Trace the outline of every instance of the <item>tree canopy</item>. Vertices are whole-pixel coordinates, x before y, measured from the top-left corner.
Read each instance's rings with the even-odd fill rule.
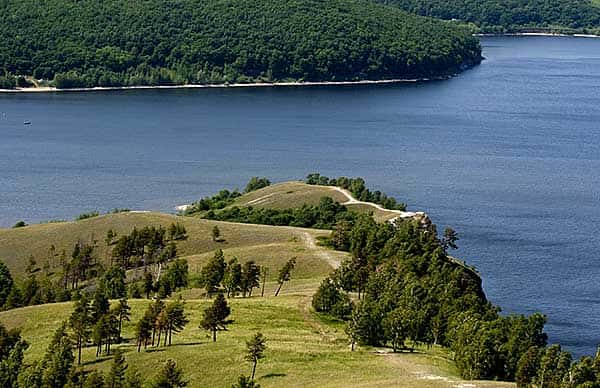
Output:
[[[512,0],[508,1],[493,0],[378,0],[383,3],[395,5],[404,10],[424,16],[429,16],[449,20],[456,19],[477,24],[483,31],[492,33],[522,31],[527,29],[571,32],[567,30],[577,30],[587,32],[600,33],[600,8],[588,0]]]
[[[39,2],[32,0],[8,0],[0,3],[0,67],[9,75],[33,76],[38,79],[52,80],[57,88],[141,85],[164,85],[194,83],[268,82],[289,80],[312,81],[348,81],[369,79],[428,78],[450,75],[481,60],[481,50],[478,42],[467,30],[453,24],[409,14],[396,8],[364,0],[296,0],[286,1],[264,0],[249,2],[238,0],[176,1],[142,0],[96,0]],[[5,78],[3,84],[10,86],[16,83]]]

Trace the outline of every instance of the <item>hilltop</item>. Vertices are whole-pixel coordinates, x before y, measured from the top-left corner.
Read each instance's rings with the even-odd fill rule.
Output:
[[[466,29],[447,23],[413,15],[392,7],[361,0],[335,0],[331,1],[301,0],[286,1],[264,0],[249,2],[241,0],[183,0],[176,2],[155,1],[89,0],[73,2],[62,0],[48,2],[7,0],[0,5],[0,66],[9,74],[0,80],[0,87],[34,86],[21,76],[36,80],[36,86],[48,85],[65,88],[156,85],[209,84],[297,81],[344,81],[436,78],[450,76],[481,61],[481,50],[478,42]]]

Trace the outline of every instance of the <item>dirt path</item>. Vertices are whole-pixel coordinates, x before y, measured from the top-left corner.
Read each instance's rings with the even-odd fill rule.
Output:
[[[331,189],[339,192],[346,196],[347,200],[346,202],[342,203],[342,205],[364,205],[372,207],[380,211],[392,213],[398,216],[388,221],[391,221],[397,218],[410,218],[414,217],[419,213],[413,212],[409,212],[384,208],[381,205],[370,202],[360,201],[353,197],[352,193],[345,189],[341,188],[337,186],[330,186]]]
[[[341,262],[338,258],[335,257],[332,253],[327,250],[323,248],[318,247],[314,238],[310,233],[304,232],[302,235],[302,239],[308,249],[312,251],[319,257],[328,263],[332,268],[336,269],[340,266]]]

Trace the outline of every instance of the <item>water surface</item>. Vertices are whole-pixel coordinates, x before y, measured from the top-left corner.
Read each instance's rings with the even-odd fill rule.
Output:
[[[276,181],[298,179],[315,170],[328,175],[364,176],[370,185],[408,202],[409,209],[427,211],[441,229],[449,224],[461,234],[459,255],[480,269],[487,295],[507,312],[529,313],[537,310],[549,315],[548,333],[552,342],[560,342],[577,355],[593,353],[600,340],[600,160],[600,39],[509,37],[483,39],[485,63],[451,80],[417,85],[251,89],[133,91],[126,92],[0,95],[0,225],[8,226],[22,219],[30,222],[70,218],[94,208],[104,212],[116,207],[173,211],[174,206],[211,194],[223,187],[242,187],[251,175],[267,176]],[[22,126],[25,120],[32,120],[32,126]]]

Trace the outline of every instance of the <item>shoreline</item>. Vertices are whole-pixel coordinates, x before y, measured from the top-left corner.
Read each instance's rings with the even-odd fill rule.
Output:
[[[283,87],[329,86],[379,85],[394,84],[414,84],[424,82],[428,82],[446,80],[456,76],[456,74],[447,76],[431,78],[397,79],[373,80],[345,81],[314,81],[301,82],[297,81],[291,82],[274,82],[270,83],[264,82],[223,84],[194,84],[172,85],[152,85],[130,86],[101,87],[60,89],[52,87],[0,89],[0,93],[53,93],[76,92],[90,92],[113,91],[167,89],[214,89],[237,88],[260,88]]]
[[[575,34],[560,33],[542,32],[515,32],[511,33],[479,33],[473,34],[473,36],[480,37],[525,37],[529,36],[552,37],[562,37],[585,38],[600,38],[600,35],[575,33]]]

